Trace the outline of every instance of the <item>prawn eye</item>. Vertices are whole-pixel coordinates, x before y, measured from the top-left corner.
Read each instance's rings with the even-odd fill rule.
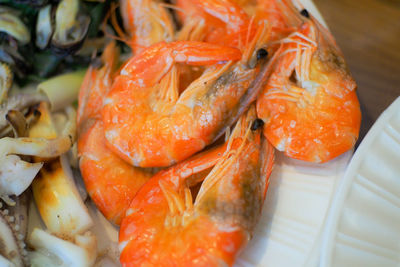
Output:
[[[300,11],[300,14],[305,17],[308,18],[310,18],[309,12],[306,10],[308,9],[304,9]]]
[[[261,119],[258,118],[254,120],[252,124],[250,129],[253,131],[255,131],[262,127],[264,125],[264,121]]]
[[[268,51],[266,49],[262,48],[260,48],[257,52],[257,60],[260,60],[266,58],[268,55]]]

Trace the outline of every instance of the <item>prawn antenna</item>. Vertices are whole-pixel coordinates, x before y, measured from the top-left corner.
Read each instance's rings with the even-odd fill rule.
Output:
[[[248,121],[248,116],[242,116],[237,123],[231,135],[226,149],[224,154],[204,180],[201,188],[196,198],[195,203],[200,203],[206,192],[207,192],[228,172],[230,167],[234,164],[241,153],[245,148],[251,132],[251,128],[252,120]],[[236,148],[233,147],[237,145],[237,140],[241,144]],[[254,112],[254,109],[248,112]],[[243,130],[245,132],[243,135]]]
[[[137,46],[128,36],[122,29],[119,24],[117,18],[116,14],[116,10],[119,6],[119,4],[112,1],[110,9],[105,16],[105,17],[102,23],[101,28],[102,32],[108,37],[112,39],[120,41],[127,44],[129,46],[133,48]],[[107,23],[110,19],[111,23],[111,25],[112,25],[117,34],[118,35],[115,35],[109,32],[106,27]]]

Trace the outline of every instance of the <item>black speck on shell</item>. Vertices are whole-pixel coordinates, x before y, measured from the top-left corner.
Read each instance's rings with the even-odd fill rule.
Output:
[[[310,18],[310,15],[308,11],[306,10],[308,9],[302,9],[300,12],[301,15],[307,18]]]
[[[264,59],[268,57],[268,51],[265,49],[264,48],[260,48],[259,50],[258,48],[257,55],[257,60],[259,60]]]
[[[254,131],[258,130],[259,128],[263,127],[264,123],[265,122],[261,119],[258,118],[254,120],[251,126],[251,130]]]

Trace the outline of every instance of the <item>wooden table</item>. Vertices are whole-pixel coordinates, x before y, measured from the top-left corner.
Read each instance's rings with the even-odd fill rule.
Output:
[[[358,93],[363,117],[360,135],[360,141],[375,121],[386,107],[396,99],[400,94],[400,0],[313,0],[315,4],[323,16],[336,39],[344,54],[350,69],[354,77],[358,84]]]

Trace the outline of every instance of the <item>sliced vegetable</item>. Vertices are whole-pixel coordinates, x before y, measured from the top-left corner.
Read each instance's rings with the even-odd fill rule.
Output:
[[[40,267],[45,266],[58,266],[67,267],[71,266],[78,267],[88,267],[93,265],[96,257],[96,240],[95,236],[88,232],[83,235],[77,235],[75,238],[75,243],[69,242],[52,235],[40,229],[36,228],[33,231],[28,241],[32,247],[37,251],[30,253],[31,266],[36,266]]]
[[[85,74],[86,70],[78,71],[54,77],[39,84],[37,88],[39,92],[43,92],[48,97],[51,104],[51,110],[60,110],[73,103],[77,98],[79,90]]]

